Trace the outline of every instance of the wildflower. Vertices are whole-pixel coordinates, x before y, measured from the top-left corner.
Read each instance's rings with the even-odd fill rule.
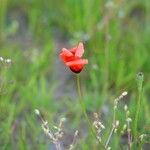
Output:
[[[82,56],[84,52],[84,47],[82,42],[81,42],[77,45],[79,46],[74,47],[69,50],[65,48],[62,49],[60,55],[61,60],[65,63],[65,65],[69,67],[71,71],[73,71],[75,73],[80,73],[84,67],[85,64],[88,64],[88,60],[86,59],[82,59]]]

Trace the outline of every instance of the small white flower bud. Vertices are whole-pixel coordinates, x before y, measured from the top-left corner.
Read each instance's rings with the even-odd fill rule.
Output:
[[[101,140],[101,137],[97,136],[97,138],[101,143],[102,138]]]
[[[111,147],[108,147],[107,150],[111,150]]]
[[[129,92],[125,91],[122,93],[122,96],[126,96],[128,93]]]
[[[128,110],[127,112],[127,116],[129,116],[130,112]]]
[[[116,130],[115,128],[114,133],[117,133],[117,129]]]
[[[73,150],[74,147],[71,143],[69,150]]]
[[[60,129],[56,126],[53,126],[54,129],[58,130]]]
[[[79,132],[80,131],[76,130],[74,135],[77,136],[78,136]]]
[[[48,122],[46,121],[44,121],[43,125],[46,126],[48,125]]]
[[[0,61],[4,61],[3,57],[0,57]]]
[[[126,130],[127,126],[128,125],[124,124],[123,129],[124,130]]]
[[[11,63],[11,59],[6,59],[5,62],[7,63]]]
[[[61,117],[60,122],[65,122],[66,120],[66,118],[62,118]]]
[[[104,129],[105,129],[105,127],[102,123],[101,125],[101,128]]]
[[[145,134],[143,134],[139,136],[140,140],[142,141],[144,137],[148,136]]]
[[[126,104],[124,107],[125,112],[126,111],[128,110],[128,106]]]
[[[132,122],[132,119],[131,118],[127,118],[127,122]]]
[[[119,125],[119,121],[117,119],[116,123],[116,127],[120,126]]]
[[[40,115],[40,113],[38,109],[35,109],[35,113],[36,115]]]
[[[117,109],[117,105],[115,105],[114,108],[115,111]]]

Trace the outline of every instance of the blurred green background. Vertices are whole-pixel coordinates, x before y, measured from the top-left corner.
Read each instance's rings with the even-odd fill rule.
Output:
[[[129,107],[132,119],[134,120],[137,103],[138,92],[136,76],[138,72],[144,72],[144,84],[140,114],[140,119],[138,123],[138,134],[150,133],[150,75],[150,1],[148,0],[62,0],[0,0],[0,56],[4,58],[8,58],[12,59],[12,65],[8,67],[1,63],[0,66],[0,150],[33,150],[54,149],[53,145],[44,134],[39,123],[33,109],[39,109],[46,120],[48,120],[50,126],[57,124],[61,117],[66,117],[67,121],[64,127],[65,131],[65,135],[62,141],[63,148],[67,149],[73,138],[74,131],[78,129],[80,133],[80,137],[77,141],[76,149],[82,150],[96,149],[96,142],[87,131],[87,124],[81,112],[76,91],[76,86],[75,75],[63,65],[59,59],[59,53],[62,47],[70,48],[75,45],[80,41],[83,41],[85,45],[85,57],[90,61],[81,74],[82,89],[84,97],[84,100],[89,116],[92,120],[93,112],[97,112],[101,114],[101,118],[107,130],[102,133],[103,140],[105,141],[111,126],[112,119],[113,103],[114,99],[118,96],[125,90],[129,93],[127,97],[121,101],[117,115],[117,119],[120,120],[120,124],[119,131],[120,131],[125,121],[125,116],[123,107],[126,103]],[[113,150],[119,150],[126,149],[127,142],[126,135],[123,136],[118,133],[114,135],[110,144]],[[142,147],[147,150],[150,143],[144,142]]]

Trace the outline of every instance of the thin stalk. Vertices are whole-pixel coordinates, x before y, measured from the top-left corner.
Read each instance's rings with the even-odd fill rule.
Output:
[[[127,126],[128,139],[128,150],[131,150],[131,139],[130,128],[130,124],[128,120],[127,124],[128,128]]]
[[[108,145],[110,141],[114,131],[116,127],[115,123],[116,125],[116,108],[114,107],[113,117],[113,121],[112,128],[109,135],[105,145],[106,150],[107,149]]]
[[[111,36],[109,31],[110,21],[112,17],[113,10],[112,7],[108,7],[110,8],[106,8],[105,13],[106,13],[105,16],[104,20],[105,20],[104,34],[105,38],[104,47],[104,56],[105,60],[104,61],[105,63],[104,68],[105,66],[105,70],[104,75],[105,73],[104,82],[105,80],[104,85],[104,90],[103,88],[104,92],[104,98],[107,99],[107,97],[109,82],[108,84],[109,78],[109,57],[110,49],[109,51],[110,40]]]
[[[144,77],[143,72],[142,74],[141,72],[137,74],[137,78],[138,90],[138,101],[135,117],[134,131],[134,135],[136,139],[137,137],[137,129],[139,117],[141,104],[142,95],[143,83]]]
[[[7,0],[0,0],[0,41],[1,43],[4,38],[4,29],[6,16],[7,6]]]
[[[149,0],[145,0],[146,14],[146,27],[150,26],[149,25],[150,15],[149,11],[150,9],[150,5]]]
[[[79,98],[79,102],[83,113],[88,123],[90,129],[93,136],[94,137],[97,139],[99,146],[100,147],[105,149],[101,142],[98,140],[95,130],[94,130],[91,122],[90,121],[86,112],[86,109],[84,105],[82,96],[81,91],[80,81],[80,77],[81,76],[77,75],[77,87]]]
[[[40,113],[39,110],[35,109],[35,114],[38,116],[42,123],[42,128],[46,134],[50,139],[50,141],[51,139],[56,148],[56,150],[61,150],[60,143],[59,141],[55,136],[50,129],[48,125],[48,122],[44,120],[44,119]]]
[[[127,138],[128,142],[127,140],[128,146],[128,150],[131,150],[132,145],[132,141],[131,132],[130,123],[132,120],[129,116],[130,113],[128,109],[127,105],[125,105],[124,108],[126,114],[126,118],[127,132]]]
[[[105,29],[106,27],[105,32],[105,39],[106,37],[105,42],[105,46],[104,50],[105,54],[105,77],[104,92],[106,97],[107,93],[106,95],[108,88],[109,73],[109,20],[108,23],[107,22]]]
[[[137,128],[139,115],[140,111],[141,103],[141,99],[142,95],[141,90],[138,94],[138,101],[136,114],[135,119],[135,128],[134,126],[135,132],[135,136],[137,136]]]
[[[55,144],[56,150],[61,150],[60,143],[58,142],[53,143]]]
[[[106,150],[107,148],[109,143],[114,131],[115,127],[116,126],[113,126],[110,133],[105,145]]]

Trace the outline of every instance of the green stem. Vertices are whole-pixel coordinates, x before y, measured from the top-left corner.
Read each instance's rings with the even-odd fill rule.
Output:
[[[139,116],[141,104],[141,95],[142,97],[141,90],[138,94],[138,100],[137,109],[135,117],[135,124],[134,128],[135,132],[133,133],[135,133],[135,137],[137,137],[137,129]]]
[[[0,0],[0,44],[4,38],[4,29],[6,16],[7,6],[7,0]]]
[[[143,73],[139,72],[141,73],[138,73],[137,77],[138,89],[138,99],[137,110],[135,116],[134,132],[135,139],[136,137],[137,139],[137,129],[139,117],[141,104],[142,94],[143,83],[144,77]]]
[[[86,109],[84,105],[82,96],[81,91],[80,81],[80,77],[81,76],[77,75],[77,87],[79,98],[79,102],[83,113],[88,123],[90,129],[93,136],[94,137],[96,138],[98,142],[100,147],[104,149],[105,149],[101,142],[98,140],[95,130],[94,131],[93,126],[88,117],[87,112],[86,114]]]

